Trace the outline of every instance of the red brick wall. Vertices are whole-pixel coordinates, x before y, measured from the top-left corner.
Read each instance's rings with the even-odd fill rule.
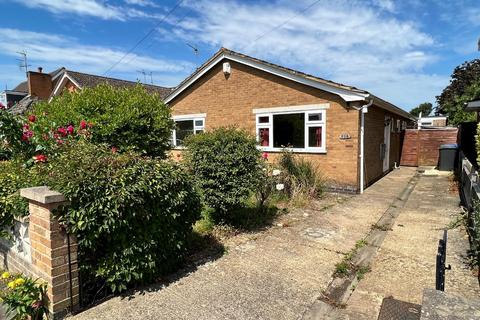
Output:
[[[395,164],[399,165],[400,161],[400,157],[403,135],[403,131],[396,130],[397,120],[404,121],[408,120],[374,105],[375,106],[370,107],[367,114],[365,114],[365,168],[365,183],[368,185],[384,175],[383,166],[383,161],[381,157],[381,146],[384,142],[385,116],[389,116],[391,120],[391,125],[396,129],[390,132],[389,169],[393,168]]]
[[[419,130],[415,129],[407,129],[405,133],[402,152],[401,161],[401,165],[406,166],[418,166],[418,136]]]
[[[412,129],[408,129],[405,136],[401,161],[401,165],[410,166],[435,166],[438,164],[439,150],[440,145],[445,144],[457,143],[457,128],[446,128],[444,129],[424,129],[420,130]]]

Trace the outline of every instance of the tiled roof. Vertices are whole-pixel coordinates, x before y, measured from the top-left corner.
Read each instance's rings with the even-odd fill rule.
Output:
[[[15,87],[12,91],[14,91],[28,93],[28,85],[27,81],[23,81],[25,82],[22,82]]]
[[[82,87],[94,87],[98,85],[103,83],[107,83],[115,87],[132,87],[138,84],[138,82],[124,80],[106,77],[88,74],[74,71],[66,70],[66,73],[71,77]],[[140,83],[148,92],[153,93],[158,93],[162,99],[165,97],[174,89],[170,88]]]

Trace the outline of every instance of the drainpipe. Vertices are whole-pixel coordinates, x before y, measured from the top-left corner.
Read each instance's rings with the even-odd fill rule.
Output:
[[[362,194],[364,190],[364,113],[368,113],[368,109],[373,103],[373,99],[369,99],[371,100],[366,104],[360,107],[361,116],[360,137],[360,156],[359,154],[360,162],[360,194]]]

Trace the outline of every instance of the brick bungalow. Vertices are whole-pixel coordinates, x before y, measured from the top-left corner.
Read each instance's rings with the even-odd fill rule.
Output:
[[[408,113],[392,104],[364,90],[326,80],[222,48],[171,92],[164,100],[172,107],[172,113],[177,125],[173,133],[173,145],[179,149],[185,136],[202,132],[216,127],[232,125],[243,128],[256,135],[260,149],[270,153],[271,158],[275,158],[284,146],[290,146],[292,150],[316,164],[332,188],[353,192],[359,192],[391,170],[400,161],[402,136],[407,123],[413,119]],[[362,144],[362,131],[364,136]]]

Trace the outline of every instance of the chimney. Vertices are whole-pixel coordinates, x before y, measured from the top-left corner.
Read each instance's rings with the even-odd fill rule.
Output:
[[[28,85],[29,95],[37,97],[41,100],[48,100],[53,90],[53,86],[52,79],[51,75],[46,73],[42,73],[42,68],[38,68],[38,72],[28,71]]]
[[[38,67],[38,73],[42,73],[43,69],[42,67]]]

